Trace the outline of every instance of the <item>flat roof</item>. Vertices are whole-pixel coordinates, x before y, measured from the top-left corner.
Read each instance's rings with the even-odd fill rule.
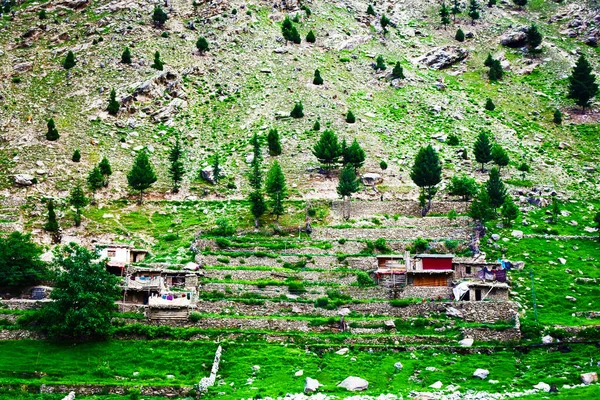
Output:
[[[418,258],[453,258],[455,257],[454,254],[418,254],[414,256]]]
[[[376,255],[376,258],[404,258],[404,255],[402,254],[388,254],[384,255]]]
[[[435,270],[431,269],[433,270],[411,270],[407,271],[408,273],[413,274],[450,274],[454,272],[453,270]]]

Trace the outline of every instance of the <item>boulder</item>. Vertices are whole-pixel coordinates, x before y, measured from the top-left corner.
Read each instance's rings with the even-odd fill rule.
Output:
[[[524,26],[504,34],[500,39],[500,44],[507,47],[516,48],[524,47],[527,43],[527,37],[528,27]]]
[[[75,400],[76,396],[75,392],[73,391],[72,391],[66,396],[61,400]]]
[[[182,268],[186,270],[191,270],[195,271],[199,269],[199,264],[198,264],[194,262],[189,262]]]
[[[558,258],[558,262],[559,260],[560,264],[565,265],[567,261],[566,259],[562,258]]]
[[[400,362],[396,362],[394,365],[394,367],[398,370],[402,370],[403,368],[403,364]]]
[[[595,372],[591,372],[589,373],[585,373],[580,375],[581,380],[583,384],[588,385],[592,384],[590,383],[598,382],[598,374]]]
[[[470,338],[466,338],[464,339],[463,339],[458,342],[461,347],[470,347],[473,345],[474,341],[474,339]]]
[[[446,311],[446,315],[451,317],[462,318],[463,318],[463,316],[462,312],[457,309],[453,307],[448,307]]]
[[[550,344],[554,342],[554,338],[552,336],[548,335],[542,337],[542,343],[545,344]]]
[[[349,50],[353,50],[360,45],[368,42],[372,39],[371,38],[370,36],[365,35],[363,36],[356,36],[346,40],[340,43],[336,46],[337,51]]]
[[[15,184],[22,186],[30,186],[34,184],[35,182],[35,178],[33,175],[27,174],[18,174],[14,176],[14,180]]]
[[[24,62],[16,64],[13,67],[14,71],[17,72],[22,73],[30,71],[33,69],[33,63],[31,62]]]
[[[214,178],[214,173],[213,175],[214,169],[212,165],[206,167],[201,170],[201,177],[206,181],[212,184],[214,184],[215,183]],[[219,173],[221,179],[225,175],[222,169]]]
[[[491,237],[494,241],[496,241],[500,240],[500,235],[496,234],[492,234]]]
[[[578,300],[575,297],[571,296],[565,296],[565,299],[568,300],[572,302],[576,302]]]
[[[298,371],[294,374],[297,378],[298,377],[303,375],[303,370],[298,370],[300,371]]]
[[[477,368],[473,374],[473,377],[475,377],[479,378],[483,380],[486,379],[489,374],[489,371],[485,369],[482,369],[478,368],[478,370]]]
[[[443,385],[444,384],[440,381],[438,381],[433,384],[429,386],[430,388],[437,389],[441,389]]]
[[[341,382],[338,386],[350,391],[360,391],[368,389],[368,381],[359,377],[349,376]]]
[[[373,186],[377,184],[383,183],[383,179],[381,175],[376,173],[364,173],[360,178],[361,182],[366,186]]]
[[[304,390],[305,393],[311,393],[317,391],[322,384],[320,384],[318,380],[307,377],[306,380]]]
[[[543,382],[539,382],[538,384],[533,386],[534,388],[540,391],[546,392],[550,392],[550,385]]]
[[[465,59],[469,55],[468,51],[457,46],[446,46],[433,49],[422,56],[416,59],[417,63],[436,70],[443,69],[452,66],[452,65]]]
[[[395,325],[394,320],[385,320],[384,323],[385,327],[391,329],[395,328]]]
[[[522,239],[523,237],[523,231],[517,230],[513,230],[511,234],[514,237],[518,239]]]
[[[340,355],[344,355],[348,353],[349,349],[347,348],[343,348],[335,352],[336,354]]]

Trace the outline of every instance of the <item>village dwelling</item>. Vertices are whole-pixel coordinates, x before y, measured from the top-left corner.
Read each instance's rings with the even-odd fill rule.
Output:
[[[125,244],[112,243],[114,244],[102,245],[97,245],[97,248],[102,259],[107,259],[107,270],[111,273],[118,276],[124,276],[126,267],[131,264],[143,261],[148,253],[147,250],[133,248],[133,246]]]
[[[195,297],[198,289],[198,276],[201,272],[186,270],[172,270],[160,268],[129,267],[129,272],[123,281],[123,302],[148,305],[164,303],[165,304],[179,304],[180,302],[170,303],[173,299],[185,297],[179,295],[183,294],[189,300]],[[152,303],[151,299],[155,299]]]

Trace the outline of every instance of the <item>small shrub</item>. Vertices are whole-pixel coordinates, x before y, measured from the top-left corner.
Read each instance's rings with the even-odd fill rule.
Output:
[[[464,42],[465,38],[465,35],[463,31],[459,28],[456,33],[455,36],[455,40],[459,41],[460,42]]]
[[[341,246],[342,245],[346,243],[346,239],[344,238],[340,238],[339,240],[338,238],[338,242]]]
[[[217,228],[213,229],[212,233],[216,236],[231,236],[236,233],[236,229],[230,222],[227,218],[219,218],[216,220]]]
[[[392,307],[396,307],[401,308],[406,307],[412,304],[420,303],[421,302],[419,299],[411,298],[402,298],[400,299],[394,299],[389,301],[389,302]]]
[[[322,307],[323,308],[328,306],[329,300],[327,297],[319,297],[321,298],[317,298],[315,305],[318,307]]]
[[[141,398],[141,393],[140,389],[130,389],[128,393],[129,395],[129,400],[140,400]]]
[[[381,160],[380,163],[380,167],[382,171],[385,171],[388,167],[388,165],[386,161],[385,160]]]
[[[458,215],[456,211],[457,210],[452,209],[450,210],[449,210],[447,214],[447,218],[451,221],[455,220],[456,219]]]
[[[288,291],[292,294],[301,294],[306,292],[303,282],[293,281],[292,281],[288,283]]]
[[[366,272],[362,271],[358,271],[356,274],[357,282],[358,285],[362,287],[375,285],[373,280]]]
[[[374,243],[374,245],[375,249],[382,253],[387,253],[391,252],[391,250],[386,244],[386,239],[384,238],[378,238]]]
[[[190,322],[194,322],[195,323],[201,320],[201,314],[198,312],[192,312],[189,314],[189,318]]]
[[[494,111],[496,107],[492,100],[493,99],[487,98],[485,106],[485,109],[489,111]]]
[[[425,239],[421,238],[417,238],[409,247],[409,250],[414,253],[421,253],[427,250],[429,243],[430,242]]]
[[[460,141],[458,137],[454,134],[450,134],[447,139],[447,144],[451,146],[456,146],[460,144]]]

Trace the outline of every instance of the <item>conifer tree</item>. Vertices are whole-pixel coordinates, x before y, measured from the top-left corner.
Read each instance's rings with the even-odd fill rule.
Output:
[[[441,23],[444,27],[445,30],[447,26],[450,22],[450,17],[449,19],[450,11],[445,2],[442,2],[442,4],[439,12],[441,21]]]
[[[322,85],[324,81],[323,80],[320,74],[320,73],[319,69],[316,69],[314,73],[314,77],[313,82],[314,85]]]
[[[382,71],[386,69],[387,67],[384,59],[382,55],[379,55],[376,59],[376,63],[375,68],[376,70],[380,70]]]
[[[253,158],[251,164],[251,170],[249,174],[249,182],[251,187],[256,191],[260,191],[262,186],[262,169],[261,171],[262,154],[260,148],[260,144],[256,132],[252,137],[250,142],[253,148]]]
[[[346,149],[343,153],[345,164],[349,164],[354,168],[355,172],[363,166],[366,156],[365,152],[360,146],[356,138],[352,142],[351,146]]]
[[[196,47],[201,55],[202,55],[207,51],[209,51],[209,45],[207,41],[204,37],[199,37],[196,43]]]
[[[529,51],[533,53],[538,46],[542,43],[543,38],[536,25],[532,24],[527,31],[527,43],[529,50]]]
[[[497,4],[497,0],[488,0],[488,3],[487,4],[489,8],[491,8],[495,5]]]
[[[103,177],[103,186],[106,187],[108,186],[109,178],[112,174],[112,168],[106,156],[104,156],[98,166]]]
[[[143,191],[151,187],[151,186],[157,179],[153,167],[150,162],[146,151],[142,150],[137,155],[130,171],[127,175],[127,180],[130,187],[134,190],[139,190],[140,193],[138,202],[141,206],[143,199]]]
[[[290,41],[296,44],[300,44],[301,40],[300,36],[296,28],[293,24],[291,19],[287,15],[282,24],[282,35],[286,41],[286,42]]]
[[[416,156],[415,161],[410,172],[410,176],[414,183],[422,189],[422,193],[427,195],[428,203],[427,211],[424,211],[423,216],[431,207],[431,199],[436,191],[435,186],[440,183],[442,178],[441,174],[442,170],[438,154],[430,144],[426,147],[421,148]]]
[[[490,200],[490,204],[492,208],[496,209],[501,206],[504,202],[506,195],[506,189],[500,177],[498,169],[494,167],[491,170],[489,174],[488,180],[486,183],[486,189]]]
[[[168,172],[170,176],[173,183],[172,191],[176,194],[179,190],[181,182],[185,173],[183,162],[183,151],[180,142],[179,137],[177,137],[175,143],[171,149],[169,153],[169,165]]]
[[[555,197],[553,197],[552,200],[551,217],[551,221],[549,221],[553,224],[557,224],[561,211],[560,205],[560,201]]]
[[[562,122],[562,113],[558,108],[556,109],[555,110],[553,116],[553,122],[556,124],[561,124]]]
[[[508,154],[504,148],[497,144],[492,147],[492,157],[493,161],[498,167],[499,172],[500,172],[502,167],[504,167],[508,165],[510,160]]]
[[[42,20],[47,19],[47,13],[45,9],[44,9],[40,10],[40,11],[38,15],[39,19]]]
[[[496,216],[495,212],[490,203],[490,199],[486,187],[482,186],[479,191],[478,195],[474,199],[471,204],[469,211],[469,216],[475,220],[478,220],[482,222],[493,220]]]
[[[72,68],[76,65],[76,60],[73,52],[71,51],[69,51],[63,63],[63,65],[64,69],[68,70]]]
[[[392,77],[395,79],[404,79],[405,77],[403,71],[403,69],[400,63],[401,62],[396,62],[392,72]]]
[[[508,227],[512,226],[513,221],[518,217],[519,213],[519,209],[512,199],[508,194],[505,198],[504,202],[501,207],[501,217],[502,215],[504,225]]]
[[[338,142],[338,138],[332,130],[326,129],[321,135],[319,141],[315,145],[312,151],[314,156],[318,159],[319,162],[326,165],[326,169],[330,169],[332,164],[338,163],[340,155],[342,155],[342,150]]]
[[[85,207],[88,203],[88,200],[80,184],[78,184],[71,190],[69,200],[70,205],[74,207],[76,211],[74,218],[74,222],[76,227],[80,226],[81,220],[81,208]]]
[[[375,16],[376,16],[375,10],[374,9],[372,5],[370,3],[367,8],[366,14],[368,15]]]
[[[385,160],[381,160],[380,163],[380,167],[382,171],[385,171],[388,167],[388,165],[386,161]]]
[[[502,79],[504,73],[502,67],[501,63],[499,60],[493,59],[489,68],[490,68],[488,72],[488,78],[492,81],[496,81]]]
[[[571,76],[569,76],[568,98],[574,99],[577,105],[582,107],[583,112],[585,112],[585,107],[589,105],[591,101],[598,93],[599,87],[595,80],[596,76],[592,72],[592,68],[583,53],[579,58],[572,72]]]
[[[154,55],[154,61],[152,65],[151,64],[151,68],[161,71],[163,70],[164,62],[160,60],[160,54],[157,50]]]
[[[262,192],[259,190],[253,190],[249,195],[248,200],[250,204],[251,208],[251,212],[254,218],[254,222],[255,228],[258,228],[259,226],[260,217],[266,212],[266,206]]]
[[[50,200],[47,205],[48,212],[46,225],[45,223],[44,228],[44,230],[51,233],[57,233],[59,230],[59,225],[57,221],[56,216],[54,202],[53,200]]]
[[[453,16],[453,21],[455,24],[456,20],[456,15],[460,14],[462,10],[460,5],[459,0],[453,0],[453,4],[450,10],[450,11]]]
[[[349,110],[346,115],[346,122],[352,124],[356,122],[356,119],[352,111],[350,110]]]
[[[270,156],[279,156],[282,152],[282,148],[278,131],[275,129],[271,129],[268,134],[267,139],[269,151]]]
[[[492,57],[491,53],[488,53],[488,55],[485,61],[484,62],[484,66],[491,68],[494,62],[494,58]]]
[[[462,196],[463,201],[467,202],[478,193],[478,187],[477,183],[474,178],[469,177],[465,175],[459,176],[453,176],[448,187],[448,194],[455,196]]]
[[[213,182],[217,185],[221,177],[221,171],[219,155],[218,153],[215,153],[212,166],[213,178]]]
[[[294,107],[290,114],[290,116],[296,119],[304,117],[303,109],[303,105],[301,101],[295,103]]]
[[[380,19],[380,24],[383,30],[384,34],[387,32],[387,27],[391,22],[391,20],[384,14],[383,14]]]
[[[316,41],[316,37],[313,31],[311,29],[306,36],[306,41],[309,43],[315,43]]]
[[[487,98],[485,106],[485,109],[489,111],[494,111],[496,107],[491,98]]]
[[[465,35],[463,31],[459,28],[456,33],[455,36],[455,40],[459,41],[460,42],[464,42],[465,38]]]
[[[319,120],[316,120],[313,126],[313,130],[315,131],[319,131],[320,129],[320,124]]]
[[[339,196],[341,196],[343,201],[346,206],[344,209],[347,210],[343,212],[343,218],[347,220],[350,218],[350,206],[351,196],[358,191],[359,187],[359,183],[352,165],[348,164],[343,167],[343,168],[340,174],[339,181],[337,188],[337,192]]]
[[[57,129],[56,128],[53,118],[50,118],[47,122],[47,128],[46,139],[50,141],[54,141],[58,140],[60,136]]]
[[[125,47],[125,48],[121,56],[121,63],[126,64],[131,64],[132,62],[131,53],[129,47]]]
[[[87,179],[87,183],[88,187],[92,192],[92,203],[95,203],[94,196],[95,192],[99,189],[103,187],[104,181],[100,168],[96,166],[89,173]]]
[[[481,132],[478,136],[474,145],[474,152],[476,161],[482,165],[481,172],[484,172],[484,164],[492,160],[492,152],[491,154],[492,147],[488,136],[485,132]]]
[[[115,116],[118,114],[120,107],[120,103],[116,99],[116,92],[114,88],[113,88],[110,93],[109,102],[107,108],[108,113],[111,115]]]
[[[72,156],[72,161],[75,162],[80,162],[81,156],[80,151],[77,149],[75,149]]]
[[[276,215],[276,221],[284,212],[283,201],[287,195],[287,190],[285,177],[277,160],[274,162],[268,172],[265,184],[265,188],[266,192],[271,199],[271,205],[272,213]]]
[[[473,26],[475,24],[475,20],[478,20],[480,17],[480,11],[479,13],[480,7],[477,1],[478,0],[470,0],[468,14],[469,16],[472,20],[472,24]]]
[[[155,7],[153,11],[152,18],[154,25],[160,27],[164,25],[168,18],[168,15],[159,7]]]
[[[342,158],[341,162],[343,167],[349,163],[349,157],[348,148],[346,140],[346,138],[343,138],[341,143],[340,146],[340,154]]]

